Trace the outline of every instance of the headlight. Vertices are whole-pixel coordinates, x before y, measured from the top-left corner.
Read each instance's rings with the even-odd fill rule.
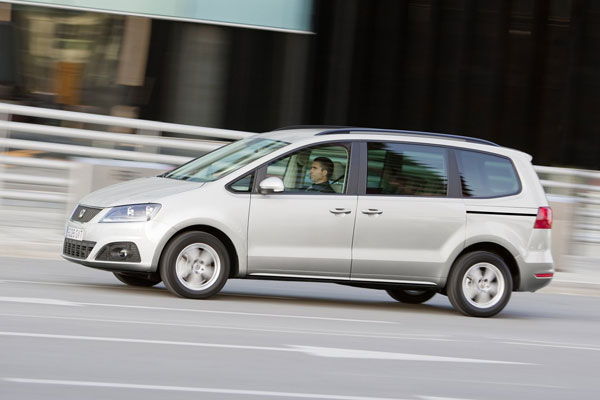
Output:
[[[137,204],[114,207],[98,222],[102,223],[123,222],[143,222],[151,220],[158,212],[161,208],[161,204],[150,203],[148,204]]]

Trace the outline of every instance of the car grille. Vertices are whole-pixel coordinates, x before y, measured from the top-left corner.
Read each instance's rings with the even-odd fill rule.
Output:
[[[74,221],[84,223],[88,222],[98,214],[103,208],[95,208],[86,206],[78,205],[78,206],[73,213],[71,217],[71,221]]]
[[[86,259],[94,247],[97,242],[85,241],[80,241],[69,239],[65,239],[63,247],[63,254],[72,257],[82,259]]]

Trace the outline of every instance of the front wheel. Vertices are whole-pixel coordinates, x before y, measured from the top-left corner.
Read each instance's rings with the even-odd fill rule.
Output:
[[[504,260],[496,254],[484,251],[476,251],[465,255],[456,261],[448,279],[447,294],[454,308],[466,315],[478,317],[489,317],[498,313],[505,307],[509,300],[513,289],[513,283],[510,271]]]
[[[386,289],[386,292],[394,299],[398,301],[403,303],[414,304],[418,304],[426,302],[434,296],[437,292],[430,290],[414,290],[408,289],[395,288],[391,289]]]
[[[187,232],[175,237],[167,246],[160,261],[160,274],[165,285],[171,292],[182,297],[198,299],[208,298],[219,292],[225,284],[229,275],[230,265],[230,259],[226,248],[218,238],[206,232]]]

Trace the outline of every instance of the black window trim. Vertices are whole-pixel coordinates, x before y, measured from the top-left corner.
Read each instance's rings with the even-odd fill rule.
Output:
[[[359,153],[357,145],[359,140],[338,140],[325,141],[312,143],[296,148],[274,158],[269,159],[259,166],[255,168],[256,173],[251,194],[260,194],[259,187],[259,183],[263,181],[266,177],[267,166],[274,161],[279,160],[304,149],[319,146],[340,144],[346,147],[349,152],[349,156],[348,179],[345,193],[302,192],[285,192],[271,194],[279,196],[301,195],[335,196],[356,196],[358,187],[358,176],[360,165]]]
[[[456,148],[452,147],[448,147],[448,160],[450,168],[449,167],[448,186],[448,198],[463,198],[462,187],[460,181],[460,176],[456,152]]]
[[[225,185],[225,189],[231,193],[238,195],[250,195],[253,191],[254,186],[256,181],[256,176],[257,168],[254,168],[246,173],[239,177],[232,180],[228,183]],[[233,185],[237,182],[252,174],[254,174],[253,181],[252,179],[252,184],[249,191],[237,191],[233,189]]]
[[[455,158],[457,170],[457,175],[458,183],[460,187],[460,194],[463,199],[492,199],[503,198],[507,197],[514,196],[521,194],[523,190],[523,186],[518,170],[515,165],[513,161],[510,157],[496,153],[489,152],[485,151],[466,148],[458,147],[454,148],[455,152]],[[505,194],[497,196],[465,196],[462,192],[462,185],[460,185],[460,171],[458,157],[458,152],[459,150],[479,153],[508,160],[514,171],[516,176],[519,187],[517,191],[513,193]]]
[[[359,196],[391,197],[414,198],[440,199],[455,198],[462,198],[462,192],[459,181],[457,191],[456,180],[458,177],[458,171],[457,160],[453,158],[453,148],[444,145],[396,140],[363,140],[361,148],[361,166],[358,191]],[[368,164],[368,143],[389,143],[409,145],[427,146],[445,149],[447,174],[447,188],[446,195],[436,196],[413,195],[393,194],[386,194],[366,193],[367,186]]]

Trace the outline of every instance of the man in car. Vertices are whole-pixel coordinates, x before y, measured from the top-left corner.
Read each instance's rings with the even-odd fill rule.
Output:
[[[416,195],[418,191],[418,186],[415,177],[410,178],[401,172],[394,169],[391,173],[388,179],[389,188],[387,192],[388,194],[409,195]]]
[[[313,184],[306,189],[306,191],[315,191],[329,193],[335,193],[334,189],[333,189],[329,183],[329,180],[333,173],[334,167],[333,162],[329,158],[325,157],[317,157],[313,162],[310,171],[310,179],[312,180]]]

